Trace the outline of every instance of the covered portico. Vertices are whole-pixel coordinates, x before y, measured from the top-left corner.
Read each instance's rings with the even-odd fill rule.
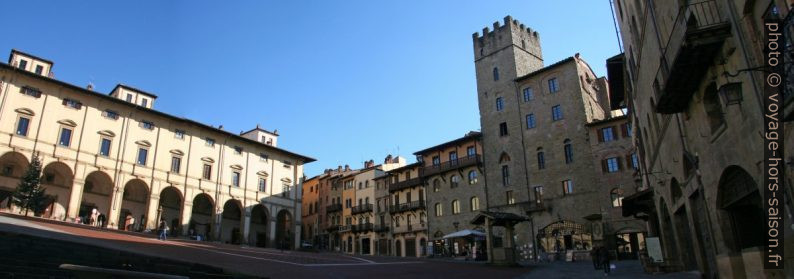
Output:
[[[516,265],[515,251],[513,240],[515,224],[530,220],[527,218],[513,213],[501,212],[481,211],[471,222],[471,224],[482,226],[485,228],[485,233],[487,252],[487,260],[489,264],[508,265]],[[494,247],[493,230],[494,226],[505,228],[505,233],[500,247]]]

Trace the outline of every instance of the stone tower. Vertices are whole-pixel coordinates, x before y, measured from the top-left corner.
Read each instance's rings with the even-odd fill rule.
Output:
[[[518,107],[520,97],[514,79],[542,68],[543,62],[539,34],[507,15],[502,26],[498,21],[493,24],[493,31],[484,27],[482,36],[475,32],[473,36],[473,43],[476,72],[479,109],[486,166],[495,166],[486,168],[487,186],[502,189],[491,195],[499,195],[489,199],[489,205],[497,205],[504,204],[504,191],[511,190],[516,201],[528,201],[527,179],[524,167],[524,155],[522,149],[521,122]],[[506,165],[509,173],[509,183],[505,186],[502,180],[502,165]],[[500,131],[502,125],[506,127],[508,136],[501,136]],[[501,108],[497,109],[497,98],[501,98]],[[490,200],[497,201],[493,204]]]

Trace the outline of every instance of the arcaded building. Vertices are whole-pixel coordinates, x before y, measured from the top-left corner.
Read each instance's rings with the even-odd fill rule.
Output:
[[[626,75],[626,102],[630,108],[634,142],[640,156],[642,169],[637,178],[646,190],[636,196],[624,199],[626,214],[647,220],[650,235],[660,240],[661,256],[646,266],[650,269],[699,271],[705,278],[794,278],[794,252],[792,224],[792,151],[792,128],[789,124],[781,134],[788,155],[780,165],[787,173],[778,185],[785,190],[785,196],[780,199],[781,209],[787,217],[779,232],[784,238],[786,271],[764,270],[765,254],[767,250],[767,214],[765,209],[764,132],[765,98],[764,87],[767,74],[759,68],[766,65],[764,29],[764,19],[788,20],[790,1],[720,1],[711,0],[688,3],[653,1],[616,1],[613,6],[624,46],[623,64]],[[778,119],[788,125],[793,118],[794,102],[791,92],[791,76],[785,76],[789,83],[780,97]],[[779,40],[780,53],[791,53],[791,38],[784,42]],[[785,22],[787,30],[781,26],[779,32],[790,33],[791,22]]]
[[[516,225],[494,228],[493,247],[505,251],[494,255],[510,263],[512,255],[526,260],[541,252],[561,256],[572,251],[575,258],[588,258],[590,249],[597,245],[606,245],[609,250],[618,250],[615,246],[609,246],[621,231],[605,231],[605,229],[617,229],[636,233],[645,230],[640,221],[622,227],[608,224],[611,192],[616,188],[630,192],[635,189],[612,181],[612,176],[620,176],[619,181],[630,180],[631,172],[627,171],[609,175],[611,179],[605,179],[599,159],[601,147],[593,143],[597,138],[590,126],[620,115],[623,111],[610,108],[607,81],[596,76],[590,66],[578,54],[545,66],[541,49],[539,34],[507,15],[502,22],[494,22],[492,31],[486,27],[481,36],[478,32],[473,35],[473,45],[482,136],[488,216],[498,223],[500,217]],[[621,151],[618,159],[625,166],[625,159],[631,150]]]
[[[3,208],[9,208],[8,199],[36,153],[43,164],[43,185],[50,204],[41,215],[48,218],[72,222],[96,209],[103,215],[103,227],[124,229],[127,217],[136,218],[135,224],[127,229],[142,231],[155,228],[159,219],[166,219],[174,233],[185,235],[201,235],[204,239],[271,247],[278,243],[291,247],[301,239],[301,187],[304,165],[315,160],[277,147],[278,134],[258,127],[250,131],[238,134],[155,110],[156,95],[121,83],[108,93],[103,93],[55,79],[51,71],[54,62],[12,49],[8,64],[0,64],[0,131],[6,138],[0,146],[2,173],[0,177],[0,201]]]

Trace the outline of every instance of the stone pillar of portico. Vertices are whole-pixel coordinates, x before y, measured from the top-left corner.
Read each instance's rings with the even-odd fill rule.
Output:
[[[85,182],[84,180],[74,178],[73,185],[70,193],[70,197],[68,202],[68,206],[66,214],[66,218],[70,220],[74,220],[78,216]]]
[[[183,236],[188,235],[189,231],[189,225],[192,215],[192,201],[189,201],[185,200],[183,204],[183,210],[182,208],[181,218],[182,234]]]

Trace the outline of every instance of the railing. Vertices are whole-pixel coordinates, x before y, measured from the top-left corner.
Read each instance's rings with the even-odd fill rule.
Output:
[[[359,205],[352,208],[351,210],[351,214],[359,214],[373,211],[373,205],[371,204],[362,204],[364,205]]]
[[[413,187],[422,184],[422,179],[419,177],[411,179],[410,179],[394,183],[389,185],[389,191],[392,192]]]
[[[358,224],[353,227],[353,231],[356,232],[361,232],[372,231],[373,229],[373,224],[371,223],[366,223],[362,224]]]
[[[342,204],[331,204],[326,207],[326,212],[329,213],[339,211],[343,210],[342,209]]]
[[[478,164],[482,162],[481,155],[477,154],[452,160],[441,163],[437,165],[423,166],[419,171],[421,177],[423,177],[445,172]]]
[[[415,201],[407,203],[397,204],[399,205],[390,205],[389,209],[390,213],[397,213],[407,211],[420,209],[424,209],[425,207],[425,201],[423,200],[418,200],[420,201]]]

